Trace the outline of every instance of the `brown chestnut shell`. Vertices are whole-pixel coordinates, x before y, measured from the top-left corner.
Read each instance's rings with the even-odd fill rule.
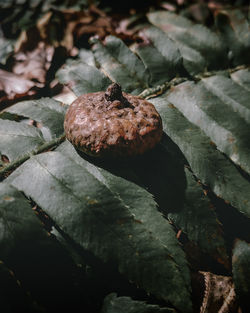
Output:
[[[84,94],[78,97],[70,106],[66,113],[64,127],[67,139],[78,149],[89,155],[99,157],[122,157],[139,155],[152,148],[160,141],[162,134],[162,120],[154,105],[147,101],[136,96],[122,92],[114,97],[110,96],[110,92],[120,85],[114,84],[108,88],[106,92],[99,92]]]

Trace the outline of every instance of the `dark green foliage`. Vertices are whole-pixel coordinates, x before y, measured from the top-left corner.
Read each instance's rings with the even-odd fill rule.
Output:
[[[235,72],[231,74],[231,78],[239,85],[246,89],[246,90],[250,91],[250,71],[245,69],[243,69],[241,70],[235,71]]]
[[[110,79],[105,76],[104,74],[99,71],[93,66],[84,63],[80,61],[76,62],[71,62],[62,69],[58,71],[57,77],[62,83],[66,83],[70,81],[74,83],[70,86],[76,95],[80,95],[84,93],[100,91],[101,90],[105,90],[111,83]]]
[[[168,214],[168,216],[178,228],[185,232],[190,240],[199,246],[202,251],[209,254],[227,266],[228,261],[228,257],[226,252],[224,240],[220,224],[216,216],[216,214],[207,196],[203,192],[201,187],[198,182],[196,182],[193,176],[187,168],[185,171],[187,180],[186,199],[183,209],[179,211],[181,212]]]
[[[234,162],[247,172],[250,173],[250,160],[249,158],[250,146],[248,138],[249,130],[249,124],[247,121],[249,118],[249,105],[247,105],[247,100],[250,94],[249,92],[241,93],[242,99],[240,104],[236,103],[232,99],[227,97],[226,100],[222,96],[223,89],[220,87],[220,98],[215,96],[205,88],[203,82],[196,83],[192,82],[186,82],[177,86],[171,90],[167,96],[167,100],[180,110],[188,120],[200,128],[210,137],[212,142],[214,142],[218,149],[224,153]],[[210,82],[217,77],[209,77]],[[221,85],[224,79],[219,77]],[[205,79],[205,87],[209,81]],[[226,85],[227,81],[223,83]]]
[[[0,171],[0,179],[10,170],[18,166],[28,159],[32,155],[48,150],[55,144],[64,139],[64,131],[63,127],[64,115],[66,111],[66,106],[59,102],[48,98],[43,98],[39,100],[26,101],[18,103],[2,113],[0,116],[0,155],[4,156],[10,163],[0,163],[3,167]]]
[[[30,298],[23,299],[25,305],[31,304],[35,301],[41,306],[46,308],[46,312],[52,312],[58,309],[62,310],[67,309],[78,308],[82,297],[76,289],[76,284],[84,288],[84,284],[79,284],[79,280],[74,277],[76,270],[75,266],[67,252],[62,247],[58,242],[45,231],[42,224],[36,216],[28,200],[17,189],[5,183],[0,183],[0,214],[1,218],[0,227],[0,258],[8,268],[14,272],[15,279],[19,281],[20,291],[16,290],[16,287],[13,281],[9,283],[9,291],[5,288],[4,292],[17,292],[17,297],[19,293],[30,294]]]
[[[41,313],[45,311],[35,303],[33,301],[27,293],[23,290],[21,285],[14,275],[14,273],[8,268],[6,266],[1,260],[0,263],[0,285],[1,297],[0,295],[1,303],[1,310],[6,313],[27,312],[27,313],[32,312],[39,312]]]
[[[230,62],[233,66],[246,63],[249,64],[250,35],[249,30],[249,23],[242,12],[238,8],[233,10],[223,10],[219,12],[216,17],[216,21],[217,27],[221,35],[221,39],[225,44],[228,48],[228,57]]]
[[[244,310],[248,311],[250,307],[249,303],[250,285],[250,268],[249,264],[250,256],[250,247],[249,243],[245,242],[246,241],[237,240],[234,247],[233,252],[232,260],[233,268],[233,278],[235,285],[236,293],[239,298],[244,306]]]
[[[66,108],[63,104],[48,98],[17,103],[0,115],[0,133],[1,179],[8,178],[0,186],[1,239],[0,264],[1,273],[11,280],[8,268],[14,271],[16,279],[21,280],[21,287],[13,285],[20,292],[30,291],[31,298],[24,296],[24,305],[35,310],[44,307],[47,313],[63,308],[73,310],[82,298],[82,308],[88,303],[88,297],[97,302],[93,310],[100,312],[100,304],[106,294],[116,291],[119,295],[111,294],[105,298],[102,313],[119,312],[192,312],[192,289],[190,268],[194,269],[193,264],[188,265],[192,251],[183,252],[190,244],[207,257],[213,260],[223,272],[217,274],[230,275],[230,257],[232,252],[233,277],[238,298],[243,307],[249,293],[249,272],[248,267],[249,243],[239,240],[231,253],[234,229],[228,235],[218,218],[222,212],[227,216],[227,210],[237,210],[238,216],[244,216],[247,225],[250,216],[249,109],[250,72],[245,66],[249,53],[248,22],[238,11],[220,13],[217,21],[219,32],[197,25],[185,18],[165,11],[148,13],[148,27],[142,30],[141,40],[130,48],[120,39],[111,35],[104,40],[92,39],[92,51],[82,49],[78,57],[57,72],[57,77],[62,84],[67,84],[77,96],[83,93],[102,91],[113,81],[121,84],[124,91],[149,98],[162,117],[164,134],[161,142],[155,149],[140,157],[130,160],[95,160],[76,151],[70,143],[64,140],[63,123]],[[37,205],[45,222],[46,231],[35,215],[31,204]],[[113,280],[119,283],[124,279],[130,288],[119,293]],[[130,294],[132,287],[138,286],[145,294],[139,299]],[[209,269],[209,261],[199,264],[201,270]],[[105,289],[95,295],[94,284]],[[80,282],[77,274],[76,264],[82,268]],[[10,17],[10,21],[18,15],[19,5]],[[225,201],[224,210],[217,206],[219,201]],[[5,61],[8,49],[0,56]],[[228,70],[229,66],[239,65],[243,66]],[[242,41],[239,34],[244,34],[246,40]],[[237,39],[231,48],[232,37]],[[95,274],[89,276],[87,268]],[[34,301],[38,303],[38,307],[33,307]],[[99,283],[104,276],[105,283]]]
[[[106,37],[106,43],[104,46],[100,41],[96,40],[93,46],[93,51],[96,61],[111,80],[115,81],[121,85],[124,91],[134,94],[137,94],[149,87],[148,82],[148,78],[149,76],[141,60],[129,50],[129,48],[119,39],[113,36]]]
[[[116,294],[111,294],[107,296],[106,295],[101,313],[117,313],[115,312],[126,313],[172,313],[177,312],[173,309],[167,308],[161,308],[157,305],[151,305],[141,301],[136,301],[128,297],[119,297],[118,298]]]
[[[4,38],[0,38],[0,47],[1,45],[0,54],[0,62],[1,64],[5,64],[10,54],[12,53],[13,49],[13,44],[12,40],[9,40]],[[1,31],[0,33],[1,35]]]
[[[181,273],[176,263],[181,262],[182,260],[175,262],[173,257],[175,253],[171,246],[171,239],[169,245],[164,245],[148,225],[148,211],[144,211],[145,217],[145,222],[140,215],[130,209],[122,200],[117,197],[99,180],[86,168],[79,165],[71,159],[67,158],[58,152],[50,152],[32,158],[17,170],[8,178],[8,182],[12,184],[34,200],[55,222],[63,231],[79,245],[90,251],[105,262],[110,261],[117,263],[120,271],[139,286],[165,300],[169,300],[177,307],[187,312],[191,312],[191,304],[189,298],[189,283],[184,281],[182,272],[188,271],[183,263]],[[173,249],[180,249],[177,242],[173,245]],[[30,185],[30,176],[35,178]],[[157,223],[157,210],[154,216]],[[152,213],[150,222],[154,223]],[[162,218],[162,223],[168,223]],[[62,203],[66,209],[62,210]],[[176,240],[174,236],[172,240]]]
[[[66,111],[67,106],[59,102],[52,99],[47,98],[43,98],[39,100],[26,101],[20,102],[17,104],[4,111],[16,115],[20,117],[25,117],[35,121],[41,123],[40,128],[38,124],[38,126],[41,130],[46,141],[47,141],[62,135],[64,130],[63,127],[64,115]],[[5,112],[3,114],[0,118],[4,116]]]
[[[233,164],[221,153],[216,148],[216,147],[211,140],[200,128],[190,122],[174,106],[167,101],[166,96],[162,96],[152,100],[152,102],[160,113],[163,119],[164,130],[178,146],[184,155],[194,174],[218,196],[229,202],[231,204],[249,217],[250,189],[249,181],[241,175],[241,174]]]
[[[45,142],[42,135],[41,131],[33,126],[27,125],[13,121],[1,120],[0,127],[0,139],[1,137],[0,146],[1,154],[6,155],[10,161],[12,161],[28,152],[30,152],[39,146],[43,145]]]
[[[206,68],[220,68],[226,65],[226,47],[217,35],[217,34],[211,31],[207,28],[201,25],[194,24],[189,20],[184,17],[169,12],[163,11],[153,12],[148,14],[148,18],[151,23],[161,29],[175,42],[177,46],[180,45],[184,48],[179,50],[184,54],[184,59],[188,59],[188,56],[192,56],[192,54],[187,55],[188,51],[191,51],[188,49],[184,49],[187,47],[196,51],[203,57],[206,63]],[[201,63],[201,58],[198,58],[197,62]]]

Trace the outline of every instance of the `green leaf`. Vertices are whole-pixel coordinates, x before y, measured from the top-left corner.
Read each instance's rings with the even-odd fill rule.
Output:
[[[249,22],[241,10],[237,9],[224,10],[217,12],[215,21],[218,29],[221,34],[221,38],[227,46],[229,51],[228,55],[231,62],[234,66],[240,64],[245,64],[243,63],[249,64],[250,42]]]
[[[238,84],[247,90],[250,91],[250,71],[246,69],[242,69],[242,70],[237,71],[231,74],[231,78]]]
[[[177,41],[176,44],[180,51],[183,58],[183,64],[186,70],[192,75],[205,71],[207,64],[206,60],[205,59],[201,54],[200,52],[188,46]]]
[[[1,311],[6,313],[21,312],[29,312],[36,313],[40,312],[41,313],[45,311],[38,307],[33,301],[30,297],[22,288],[19,281],[18,282],[13,272],[0,260],[0,278],[1,300]]]
[[[3,260],[6,266],[13,270],[17,279],[21,282],[22,287],[25,291],[30,293],[33,299],[43,306],[51,309],[56,308],[61,309],[66,308],[68,309],[76,307],[79,295],[77,294],[75,285],[80,282],[73,277],[74,270],[74,266],[71,259],[59,243],[45,231],[42,224],[36,216],[29,202],[22,193],[13,187],[5,183],[0,183],[0,260]],[[33,177],[29,177],[30,185]],[[82,293],[80,298],[83,299]]]
[[[123,313],[172,313],[177,312],[173,309],[169,308],[162,308],[157,305],[147,304],[146,302],[134,300],[128,297],[119,297],[114,293],[112,293],[105,297],[101,313],[118,313],[116,312]]]
[[[6,164],[0,171],[0,179],[4,177],[6,173],[13,170],[28,159],[32,154],[36,154],[52,148],[60,143],[64,138],[64,131],[63,127],[64,115],[67,108],[61,103],[52,99],[47,98],[43,98],[39,100],[35,100],[19,102],[3,112],[0,116],[0,155],[6,155],[11,163]],[[34,127],[21,122],[16,122],[12,119],[19,119],[25,117],[40,123],[39,128]]]
[[[32,126],[12,121],[4,120],[0,120],[0,154],[8,156],[9,161],[12,161],[25,154],[30,152],[41,145],[45,143],[45,141],[40,130]]]
[[[135,48],[136,53],[138,54],[144,63],[146,70],[147,68],[150,74],[149,83],[151,85],[161,84],[169,80],[174,77],[176,73],[173,69],[170,62],[151,44],[147,45],[137,45]]]
[[[79,52],[78,56],[81,61],[82,62],[90,66],[96,67],[95,66],[95,61],[94,56],[91,50],[85,49],[84,50],[83,48],[79,50]]]
[[[219,37],[215,33],[211,31],[207,28],[201,25],[194,24],[189,20],[179,15],[165,11],[156,11],[147,14],[148,18],[151,23],[156,26],[163,30],[171,39],[177,42],[182,44],[182,46],[187,46],[201,53],[206,61],[209,68],[220,68],[226,65],[226,50]]]
[[[188,119],[202,129],[211,139],[216,145],[218,149],[224,153],[234,162],[247,172],[250,173],[250,160],[249,156],[250,150],[250,146],[248,138],[249,130],[249,124],[237,114],[235,113],[233,108],[223,102],[207,90],[202,82],[196,84],[192,82],[186,82],[171,89],[171,90],[167,96],[168,101],[178,108],[185,116]],[[242,105],[239,109],[242,110]],[[230,104],[232,105],[232,100]],[[236,105],[234,101],[234,106]],[[245,111],[249,109],[246,108]]]
[[[182,274],[187,288],[189,289],[191,282],[187,262],[184,253],[179,244],[172,227],[157,210],[157,206],[151,194],[141,187],[134,183],[129,181],[129,179],[136,181],[143,181],[143,177],[139,176],[140,172],[136,171],[137,163],[134,168],[130,163],[126,166],[119,167],[113,172],[116,174],[112,174],[110,168],[106,170],[91,163],[82,158],[78,155],[73,147],[68,141],[58,146],[57,151],[59,151],[68,157],[73,159],[76,163],[87,169],[92,175],[102,183],[125,204],[138,221],[142,221],[149,231],[157,237],[164,246],[168,249],[174,260],[182,270]],[[163,193],[167,193],[168,185],[167,180],[164,185]],[[157,178],[162,184],[163,182],[158,175]],[[175,175],[177,175],[177,168],[175,165]],[[150,175],[151,181],[154,175]],[[181,193],[179,190],[178,194],[180,197]],[[173,185],[173,178],[171,182]],[[167,197],[166,201],[170,199]],[[122,178],[124,176],[127,178]]]
[[[150,84],[159,84],[166,81],[171,79],[179,73],[183,72],[182,57],[176,45],[164,32],[154,26],[147,28],[142,32],[144,37],[149,38],[147,39],[151,42],[147,45],[143,44],[138,46],[137,50],[145,65],[149,70],[151,77]]]
[[[108,36],[104,42],[93,38],[92,52],[82,49],[77,60],[71,61],[57,73],[58,80],[73,89],[76,94],[105,90],[112,81],[118,82],[126,92],[150,96],[160,94],[169,87],[169,93],[152,100],[162,117],[165,134],[160,144],[154,150],[135,160],[106,165],[106,161],[80,157],[69,142],[65,142],[54,152],[40,153],[53,148],[65,138],[63,134],[63,123],[66,107],[51,99],[32,100],[16,104],[1,115],[0,132],[0,155],[4,164],[6,155],[11,162],[0,170],[1,178],[13,171],[6,181],[13,185],[0,184],[0,257],[24,284],[24,291],[32,291],[32,296],[52,312],[50,301],[53,297],[56,309],[66,306],[69,312],[75,302],[68,299],[70,292],[74,294],[74,286],[83,291],[71,276],[76,263],[84,264],[84,254],[90,255],[106,268],[111,264],[129,281],[183,312],[192,312],[190,273],[185,255],[176,237],[175,230],[179,228],[203,251],[225,265],[228,261],[221,226],[209,201],[196,180],[206,185],[218,196],[227,201],[245,215],[250,218],[250,193],[249,178],[238,166],[250,174],[248,133],[249,129],[249,70],[228,69],[231,79],[216,72],[195,76],[193,80],[180,85],[180,80],[192,79],[191,75],[206,71],[207,68],[216,69],[240,62],[240,56],[248,63],[249,47],[248,22],[236,11],[228,17],[232,24],[221,29],[224,39],[202,25],[196,25],[187,19],[167,11],[148,13],[148,18],[154,26],[150,26],[142,31],[142,39],[149,39],[135,46],[135,54],[117,37]],[[176,312],[172,309],[135,301],[129,298],[111,295],[105,300],[104,312],[120,311],[133,312]],[[233,273],[239,296],[244,298],[249,292],[247,260],[249,244],[244,243],[241,248],[237,242],[233,259]],[[39,9],[34,12],[29,10],[31,3],[26,2],[25,8],[17,7],[4,22],[4,26],[13,25],[9,33],[20,32],[12,22],[19,16],[22,27],[29,27],[31,19],[40,17]],[[48,215],[56,230],[49,237],[31,209],[33,201]],[[51,22],[62,25],[57,19],[62,14],[55,11]],[[37,127],[25,125],[25,118],[35,120]],[[45,8],[40,1],[34,1],[33,8],[39,8],[38,4]],[[16,170],[12,171],[26,159],[30,159]],[[236,38],[231,48],[228,41]],[[190,166],[191,170],[184,169],[184,165]],[[60,297],[55,298],[54,289]],[[51,3],[46,1],[45,6],[49,7]],[[93,277],[98,277],[99,269]],[[157,204],[165,217],[158,210]]]
[[[74,92],[77,96],[79,96],[84,93],[93,92],[104,90],[112,83],[109,78],[108,78],[93,66],[89,66],[81,61],[76,61],[70,63],[63,68],[58,71],[56,76],[61,83],[65,84],[69,84],[70,87]]]
[[[151,72],[155,73],[156,69],[161,70],[158,80],[158,85],[163,81],[171,79],[179,73],[182,76],[186,74],[183,70],[183,64],[188,73],[195,74],[201,72],[205,69],[206,63],[204,59],[199,52],[185,45],[180,42],[171,40],[164,31],[152,26],[142,31],[143,37],[147,37],[150,42],[151,43],[147,45],[143,44],[138,46],[137,50],[140,56],[146,64]],[[152,80],[155,84],[157,81],[157,76]]]
[[[164,129],[171,139],[178,144],[190,165],[194,173],[204,184],[209,185],[213,192],[218,196],[223,198],[249,217],[249,184],[247,180],[243,178],[234,166],[213,146],[213,142],[203,132],[200,128],[191,123],[176,110],[168,106],[169,103],[165,97],[150,100],[157,106],[163,118]],[[202,99],[202,104],[205,100],[206,106],[204,110],[201,106],[196,109],[195,102],[193,105],[192,94],[193,90],[192,87],[188,95],[190,99],[186,100],[186,93],[181,94],[175,104],[181,106],[185,109],[184,105],[182,105],[183,101],[190,102],[191,106],[203,114],[202,108],[206,113],[206,107],[214,107],[214,111],[209,111],[210,116],[207,114],[202,115],[210,122],[202,124],[201,127],[206,127],[206,131],[212,135],[217,137],[218,141],[223,135],[231,133],[226,129],[220,134],[222,127],[215,122],[215,118],[221,118],[224,127],[228,127],[232,130],[238,135],[238,124],[240,129],[247,129],[246,125],[239,117],[235,117],[239,124],[234,121],[229,126],[223,121],[224,113],[224,109],[229,111],[228,115],[230,120],[234,120],[235,113],[227,105],[222,103],[218,98],[212,95],[204,88],[202,83],[198,83],[198,87],[190,82],[186,85],[191,85],[198,89],[198,95],[202,98],[204,92],[204,96]],[[214,115],[215,110],[214,99],[223,109],[220,116]],[[219,130],[216,134],[210,125],[215,125]],[[192,121],[194,118],[191,111],[186,113]],[[244,141],[247,136],[238,136],[240,142]],[[240,153],[240,157],[247,159],[248,151],[245,155]],[[173,87],[169,95],[176,91]],[[221,139],[221,145],[225,145],[225,141]],[[159,102],[163,104],[159,108],[157,105]],[[182,85],[180,85],[175,88],[180,89]],[[181,133],[183,127],[186,131]],[[233,144],[227,143],[228,147]],[[168,115],[173,117],[168,119]],[[175,125],[179,125],[179,130]],[[198,118],[199,115],[193,115]],[[199,95],[200,89],[202,94]]]
[[[56,223],[64,232],[85,249],[89,250],[105,262],[111,260],[117,263],[120,272],[125,274],[128,278],[149,292],[164,300],[169,301],[183,312],[192,312],[189,291],[183,278],[182,270],[176,264],[170,250],[151,231],[143,220],[139,220],[126,204],[107,188],[105,184],[98,180],[86,169],[79,165],[75,161],[64,156],[58,152],[51,152],[33,157],[13,173],[7,180],[34,200]],[[29,177],[33,177],[31,185]]]
[[[173,105],[168,102],[166,95],[159,97],[151,100],[162,117],[164,130],[167,134],[178,146],[182,152],[190,166],[194,174],[200,179],[203,184],[208,185],[215,194],[227,201],[241,212],[250,218],[250,187],[249,183],[226,157],[218,151],[211,141],[200,128],[188,121],[181,112],[176,109]]]
[[[228,265],[228,258],[224,239],[222,235],[222,231],[221,226],[216,216],[216,214],[207,196],[203,192],[201,186],[195,180],[189,170],[185,169],[187,181],[187,185],[184,208],[178,212],[168,214],[168,217],[173,221],[176,226],[186,233],[190,241],[194,242],[202,251],[209,254],[214,258],[221,263]]]
[[[62,103],[49,98],[44,98],[37,100],[23,101],[16,104],[4,111],[6,112],[20,116],[26,117],[41,123],[44,128],[42,128],[43,134],[46,140],[47,141],[62,135],[64,131],[63,126],[64,116],[66,112],[67,107]]]
[[[39,238],[45,235],[45,233],[42,228],[42,226],[32,210],[29,203],[25,197],[17,190],[11,186],[1,182],[0,187],[0,202],[1,222],[0,226],[1,230],[0,244],[1,250],[0,256],[3,261],[8,260],[9,255],[11,255],[13,249],[19,242],[32,241],[31,234],[33,238]]]
[[[1,63],[5,65],[8,58],[10,56],[14,49],[14,46],[13,41],[5,38],[3,38],[3,36],[0,31],[0,63]]]
[[[250,285],[250,266],[249,262],[250,258],[250,244],[246,242],[241,240],[237,240],[234,247],[233,252],[232,260],[233,272],[233,279],[234,281],[236,294],[240,297],[240,300],[246,303],[249,303]]]
[[[245,119],[247,123],[250,123],[250,104],[249,102],[250,92],[246,90],[242,87],[237,84],[231,79],[221,75],[215,75],[208,78],[202,79],[207,89],[219,98],[226,104],[233,109],[234,115],[237,113],[244,119]]]
[[[148,73],[145,68],[141,60],[119,39],[113,36],[106,37],[105,45],[100,42],[97,39],[92,48],[95,58],[100,67],[105,74],[113,81],[119,83],[122,87],[124,91],[134,94],[138,94],[139,93],[148,87]]]

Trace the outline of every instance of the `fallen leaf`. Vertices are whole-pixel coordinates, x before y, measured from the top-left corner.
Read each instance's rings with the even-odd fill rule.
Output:
[[[160,6],[165,9],[169,11],[176,11],[176,5],[173,4],[169,2],[165,2],[165,1],[161,3]]]
[[[200,271],[199,273],[203,275],[204,279],[205,288],[204,292],[203,301],[200,309],[200,313],[218,312],[219,313],[230,313],[237,312],[238,305],[237,304],[235,291],[233,281],[232,283],[232,278],[228,276],[216,275],[212,273],[208,272],[204,272]]]
[[[24,78],[21,76],[5,71],[0,69],[0,91],[4,91],[8,96],[9,100],[14,98],[16,94],[27,94],[35,85],[36,87],[36,83]]]
[[[119,21],[117,26],[115,30],[116,34],[122,39],[126,41],[133,41],[131,42],[138,41],[136,42],[141,41],[141,39],[138,34],[140,31],[144,26],[144,16],[139,14],[128,18],[125,18]]]
[[[53,98],[58,101],[62,102],[62,103],[70,105],[77,97],[76,96],[67,86],[64,86],[60,93],[54,96]]]
[[[199,23],[208,24],[212,17],[211,15],[211,11],[209,10],[208,5],[202,2],[200,3],[196,3],[188,7],[187,12],[188,10],[188,13],[192,19]]]
[[[20,52],[15,55],[14,60],[15,64],[12,70],[14,74],[20,75],[24,78],[29,80],[33,80],[37,81],[41,83],[45,83],[46,79],[46,74],[51,62],[54,51],[54,48],[51,46],[46,46],[44,42],[39,42],[38,46],[34,50],[26,52]]]
[[[90,36],[94,35],[98,35],[100,37],[99,38],[103,39],[106,35],[114,33],[111,18],[107,17],[100,16],[94,21],[90,24],[86,24],[81,22],[76,24],[75,28],[73,32],[76,39],[79,40],[85,39],[86,41]]]

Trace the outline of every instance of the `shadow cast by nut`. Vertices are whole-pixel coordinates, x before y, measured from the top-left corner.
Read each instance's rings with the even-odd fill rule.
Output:
[[[121,177],[134,183],[144,188],[153,195],[161,211],[166,215],[171,212],[175,212],[181,210],[183,206],[185,198],[186,180],[184,169],[184,165],[181,159],[182,157],[181,152],[176,150],[179,148],[172,142],[170,150],[165,148],[171,139],[164,133],[161,142],[152,149],[141,155],[130,157],[120,157],[112,158],[108,157],[104,158],[98,158],[90,156],[79,150],[75,149],[80,157],[95,165],[108,171],[114,175]]]

